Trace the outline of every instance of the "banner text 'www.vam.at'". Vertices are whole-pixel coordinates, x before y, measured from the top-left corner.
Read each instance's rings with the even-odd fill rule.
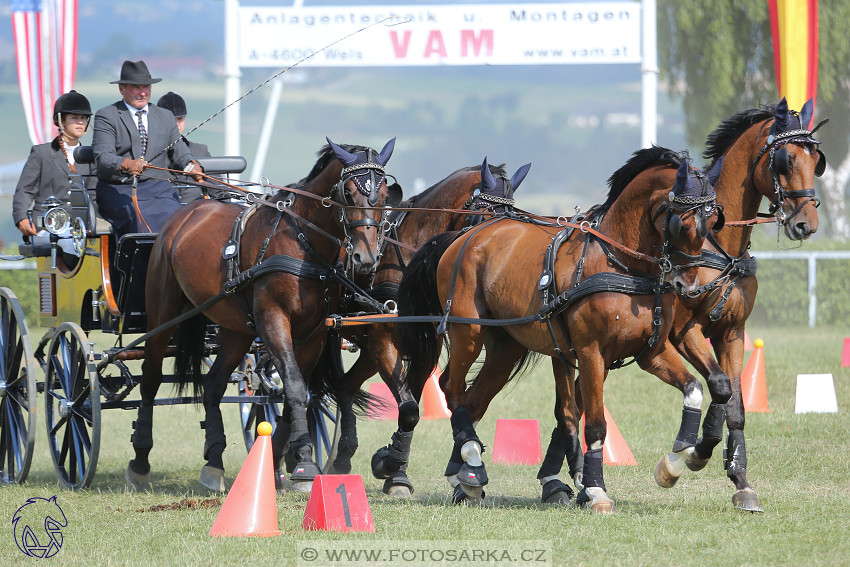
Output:
[[[640,2],[612,2],[606,3],[436,5],[431,6],[275,7],[240,7],[239,12],[239,67],[279,67],[291,65],[313,54],[301,65],[321,67],[355,66],[513,65],[640,63]],[[371,27],[323,50],[328,45],[366,26]],[[405,22],[394,26],[375,24],[387,18]]]

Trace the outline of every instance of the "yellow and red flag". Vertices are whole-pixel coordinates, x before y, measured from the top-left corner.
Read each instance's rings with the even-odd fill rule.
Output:
[[[775,69],[779,93],[779,97],[786,97],[789,107],[793,109],[801,109],[804,103],[816,96],[818,57],[818,0],[768,0],[773,44]]]

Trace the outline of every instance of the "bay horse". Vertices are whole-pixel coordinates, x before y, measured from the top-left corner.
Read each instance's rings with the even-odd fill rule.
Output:
[[[371,296],[381,302],[396,300],[403,271],[410,263],[414,252],[433,236],[479,222],[485,217],[472,212],[487,210],[498,213],[524,178],[530,164],[522,168],[509,181],[504,165],[489,165],[486,156],[481,165],[459,169],[400,205],[401,209],[390,214],[388,231],[395,242],[385,241],[384,252],[376,268],[374,279],[367,287]],[[361,349],[359,357],[345,374],[343,396],[339,401],[341,435],[329,472],[347,474],[351,469],[351,459],[358,447],[353,399],[364,382],[377,373],[390,389],[398,405],[398,429],[392,436],[390,444],[378,450],[372,460],[372,472],[376,478],[385,480],[383,491],[392,496],[410,496],[414,486],[406,474],[414,428],[419,422],[419,403],[422,387],[412,390],[402,376],[403,370],[395,340],[393,324],[375,324],[344,328],[342,335]],[[485,199],[491,194],[495,195],[489,202]],[[465,209],[469,214],[459,213]]]
[[[441,315],[441,324],[411,323],[399,326],[400,350],[408,364],[406,379],[413,389],[422,384],[440,358],[440,333],[448,326],[449,360],[440,380],[450,410],[454,447],[445,474],[454,489],[454,501],[480,499],[489,480],[481,458],[482,445],[473,428],[495,395],[528,360],[532,351],[561,359],[566,371],[556,374],[556,416],[559,421],[560,445],[567,448],[570,473],[581,491],[576,502],[602,514],[613,511],[613,501],[607,496],[602,467],[602,450],[606,432],[603,410],[603,383],[610,368],[620,365],[625,358],[634,357],[642,368],[680,389],[684,398],[683,417],[676,443],[694,445],[698,431],[703,386],[690,374],[669,339],[674,303],[673,293],[684,295],[696,288],[695,272],[687,264],[699,256],[705,237],[718,221],[711,182],[685,159],[674,184],[634,183],[620,191],[612,189],[605,204],[591,210],[580,223],[564,229],[506,218],[492,220],[460,234],[448,233],[435,237],[415,255],[399,286],[400,315]],[[579,370],[578,381],[586,418],[584,435],[589,447],[582,459],[577,431],[579,416],[573,382],[573,369]],[[485,360],[471,386],[466,388],[466,375],[484,346]],[[556,473],[540,479],[546,493],[548,483],[559,483]],[[730,393],[728,388],[714,401],[724,404]]]
[[[747,459],[744,434],[745,416],[741,387],[746,322],[752,310],[757,295],[756,261],[748,252],[753,225],[744,221],[756,219],[762,200],[766,198],[781,230],[792,240],[804,240],[816,233],[819,223],[813,180],[825,171],[826,159],[812,134],[826,121],[809,131],[813,105],[810,99],[799,112],[790,110],[784,97],[778,104],[742,111],[728,118],[708,136],[703,158],[711,160],[710,167],[722,159],[724,163],[715,190],[728,222],[738,221],[739,226],[708,237],[697,274],[702,284],[698,297],[683,300],[681,308],[677,308],[671,335],[672,342],[680,352],[706,380],[711,389],[712,377],[722,372],[731,379],[732,395],[727,405],[711,403],[705,417],[702,436],[684,463],[692,470],[701,470],[708,462],[715,446],[722,441],[724,417],[728,428],[724,467],[735,488],[732,498],[734,509],[762,513],[762,507],[746,476]],[[663,487],[673,486],[685,467],[671,454],[665,457],[656,469],[656,481]],[[670,169],[658,169],[658,176],[670,178]],[[716,360],[705,339],[710,339]]]
[[[273,457],[276,468],[281,461],[283,448],[288,446],[287,459],[296,464],[291,479],[296,490],[308,490],[319,471],[313,459],[306,414],[308,387],[333,396],[335,385],[324,375],[320,384],[307,384],[304,377],[315,374],[327,342],[324,318],[336,308],[341,286],[333,276],[343,248],[355,273],[372,273],[378,260],[381,223],[385,218],[384,206],[397,204],[401,199],[400,188],[386,184],[385,166],[394,148],[395,137],[378,152],[364,146],[328,144],[299,189],[285,189],[248,207],[215,200],[198,200],[178,210],[166,221],[152,248],[146,282],[147,321],[151,330],[200,305],[202,311],[182,323],[147,340],[140,387],[141,401],[132,437],[135,454],[125,473],[130,490],[149,487],[153,408],[157,391],[163,380],[161,365],[173,333],[176,346],[175,381],[184,387],[190,380],[203,395],[205,442],[201,483],[215,490],[225,490],[222,454],[227,443],[219,405],[232,372],[243,359],[256,336],[263,341],[280,376],[285,400],[284,412],[273,437]],[[199,368],[206,348],[204,334],[209,319],[218,326],[216,362],[203,377]]]

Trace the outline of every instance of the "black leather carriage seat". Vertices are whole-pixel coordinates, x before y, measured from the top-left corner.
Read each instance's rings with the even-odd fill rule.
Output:
[[[213,157],[203,157],[195,159],[201,166],[206,174],[213,175],[227,175],[241,173],[247,168],[247,160],[242,156],[215,156]]]

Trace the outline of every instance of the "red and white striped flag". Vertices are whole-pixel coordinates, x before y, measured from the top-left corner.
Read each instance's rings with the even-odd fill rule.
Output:
[[[77,20],[78,0],[11,0],[12,22],[16,51],[16,58],[21,98],[31,140],[35,144],[45,143],[56,135],[56,129],[52,122],[52,107],[58,96],[72,89],[75,77],[77,46]]]

